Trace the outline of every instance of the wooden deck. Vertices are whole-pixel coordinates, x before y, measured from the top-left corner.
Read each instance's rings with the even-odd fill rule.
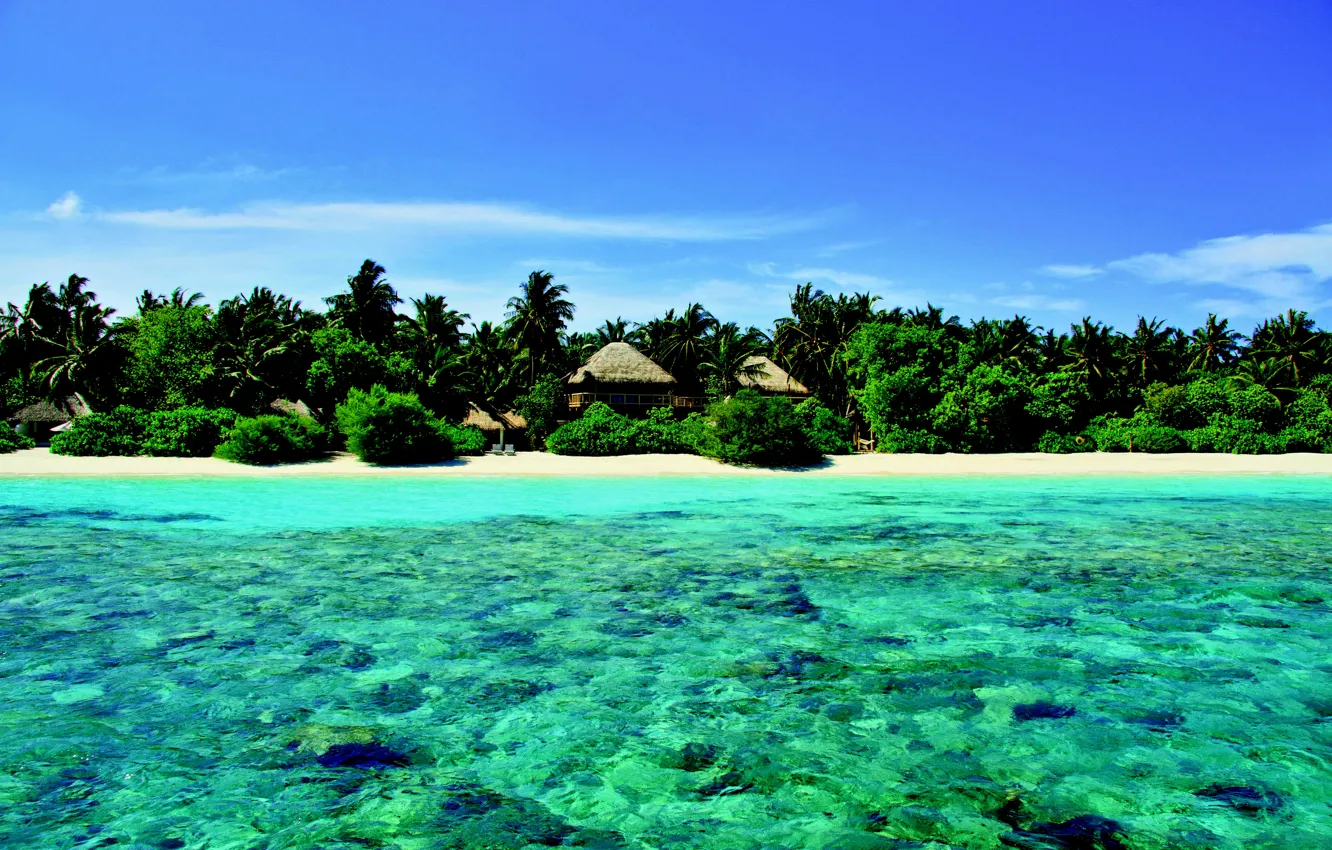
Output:
[[[615,408],[631,408],[646,409],[658,407],[667,407],[690,410],[705,408],[708,402],[707,397],[664,395],[608,393],[589,393],[574,393],[567,396],[568,409],[572,412],[580,412],[597,402],[605,403]]]

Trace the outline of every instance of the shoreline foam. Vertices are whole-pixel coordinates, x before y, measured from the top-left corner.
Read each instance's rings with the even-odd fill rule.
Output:
[[[41,448],[0,455],[0,477],[138,477],[171,476],[223,477],[466,476],[734,476],[794,475],[885,476],[1086,476],[1109,475],[1301,475],[1332,476],[1332,455],[1305,453],[1277,455],[1090,453],[1063,455],[1035,453],[991,454],[874,454],[830,458],[820,466],[798,470],[736,467],[691,455],[641,455],[610,457],[573,457],[526,451],[515,456],[469,457],[442,464],[410,467],[373,467],[345,453],[310,463],[263,467],[246,466],[214,458],[72,457],[51,454],[47,449]]]

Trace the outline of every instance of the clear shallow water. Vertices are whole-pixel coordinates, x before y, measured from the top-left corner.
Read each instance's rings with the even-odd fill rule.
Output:
[[[525,847],[874,848],[945,847],[1314,848],[1332,844],[1332,483],[1300,479],[975,480],[770,479],[154,481],[0,480],[0,845],[7,847],[280,848],[514,848]]]

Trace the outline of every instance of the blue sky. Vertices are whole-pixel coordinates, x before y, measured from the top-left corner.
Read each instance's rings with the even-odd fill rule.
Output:
[[[1020,314],[1059,328],[1087,313],[1125,327],[1141,312],[1192,327],[1212,308],[1243,326],[1290,305],[1332,315],[1332,6],[1323,0],[1278,2],[808,3],[270,3],[0,2],[0,302],[20,299],[30,283],[84,273],[106,300],[126,311],[141,288],[201,290],[213,301],[262,283],[317,305],[369,256],[384,264],[403,295],[438,292],[477,318],[497,318],[527,271],[544,267],[571,287],[581,329],[617,315],[639,320],[698,299],[722,318],[767,326],[784,311],[789,290],[807,280],[828,291],[873,291],[891,305],[941,304],[966,318]]]

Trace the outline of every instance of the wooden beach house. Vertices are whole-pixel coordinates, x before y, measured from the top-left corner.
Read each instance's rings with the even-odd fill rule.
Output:
[[[677,381],[671,374],[626,342],[612,342],[597,351],[581,366],[565,377],[569,411],[576,416],[594,403],[603,402],[620,412],[629,415],[645,415],[646,411],[654,407],[690,408],[704,406],[704,399],[677,395]]]
[[[514,445],[516,450],[526,450],[530,448],[526,419],[515,411],[500,411],[493,413],[483,409],[474,403],[469,405],[468,413],[460,424],[465,427],[472,426],[481,430],[486,439],[486,446],[499,445]]]
[[[810,391],[804,384],[797,380],[767,357],[760,355],[753,355],[745,361],[744,367],[760,366],[764,374],[752,376],[741,374],[738,380],[742,387],[753,389],[765,395],[786,396],[798,403],[811,395]]]
[[[6,416],[6,421],[16,432],[30,437],[40,444],[48,444],[52,434],[67,428],[74,418],[90,412],[85,402],[77,396],[70,396],[59,402],[43,401],[28,405]]]

